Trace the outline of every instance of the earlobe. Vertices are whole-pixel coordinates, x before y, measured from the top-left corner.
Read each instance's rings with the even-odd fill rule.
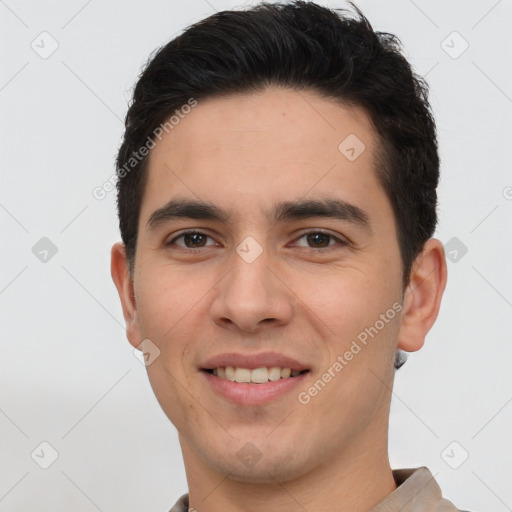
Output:
[[[410,281],[405,293],[402,322],[398,338],[398,348],[408,352],[418,351],[423,345],[426,336],[437,318],[447,279],[447,268],[443,245],[439,240],[431,238],[426,243],[422,251],[415,260],[411,273]]]
[[[129,272],[124,243],[117,243],[112,247],[111,254],[111,275],[118,292],[126,325],[126,331],[128,340],[134,347],[138,347],[142,340],[139,327],[132,277]]]

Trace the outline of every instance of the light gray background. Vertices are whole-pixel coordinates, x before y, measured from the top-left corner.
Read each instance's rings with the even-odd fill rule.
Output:
[[[99,202],[91,191],[112,175],[131,88],[149,54],[192,23],[218,10],[239,6],[240,2],[210,0],[123,2],[89,0],[24,2],[0,0],[1,45],[0,92],[1,167],[0,212],[2,243],[0,274],[1,355],[0,364],[0,511],[166,511],[187,488],[176,432],[159,407],[150,388],[144,368],[126,340],[120,304],[109,271],[110,246],[119,239],[114,192]],[[512,0],[453,1],[395,0],[357,2],[377,30],[394,32],[402,39],[407,57],[431,85],[431,100],[438,124],[442,162],[438,239],[459,244],[456,262],[449,262],[449,279],[439,318],[421,351],[414,353],[396,375],[390,422],[390,457],[393,468],[428,465],[447,497],[462,509],[499,512],[512,509],[512,444],[511,319],[512,115]],[[43,263],[31,250],[42,237],[48,237],[59,251]],[[52,450],[41,442],[50,443],[59,456],[47,470],[38,465],[51,462]],[[50,51],[53,38],[59,46],[47,59],[37,54]],[[332,1],[323,4],[339,7],[344,3]],[[462,256],[461,243],[469,250]]]

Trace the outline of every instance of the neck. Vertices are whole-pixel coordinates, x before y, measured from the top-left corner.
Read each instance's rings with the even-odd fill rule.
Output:
[[[384,444],[373,439],[368,449],[362,450],[360,443],[352,443],[343,453],[318,464],[309,471],[294,479],[286,482],[260,483],[241,482],[232,480],[227,476],[218,473],[198,459],[184,440],[180,439],[182,446],[189,489],[189,506],[199,512],[262,512],[270,510],[278,512],[295,512],[301,509],[310,512],[325,512],[326,510],[340,512],[369,512],[396,488],[387,453],[387,431]]]

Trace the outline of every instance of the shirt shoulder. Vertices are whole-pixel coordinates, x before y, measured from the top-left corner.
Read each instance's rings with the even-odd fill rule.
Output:
[[[397,469],[393,470],[393,476],[396,482],[397,488],[369,512],[467,512],[456,507],[453,503],[442,496],[441,490],[430,470],[423,465],[422,467]]]
[[[188,493],[183,495],[182,495],[170,510],[169,512],[188,512],[189,506],[189,497]]]

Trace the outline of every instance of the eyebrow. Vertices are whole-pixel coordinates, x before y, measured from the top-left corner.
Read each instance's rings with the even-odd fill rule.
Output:
[[[369,232],[371,231],[371,225],[368,214],[357,206],[340,199],[323,198],[323,199],[288,201],[275,204],[267,216],[272,222],[277,223],[289,220],[296,220],[317,217],[333,218],[349,222]],[[179,198],[171,200],[165,205],[152,213],[146,225],[148,230],[153,230],[168,221],[176,219],[188,219],[217,221],[226,224],[229,220],[229,213],[224,209],[216,205],[196,200]]]

